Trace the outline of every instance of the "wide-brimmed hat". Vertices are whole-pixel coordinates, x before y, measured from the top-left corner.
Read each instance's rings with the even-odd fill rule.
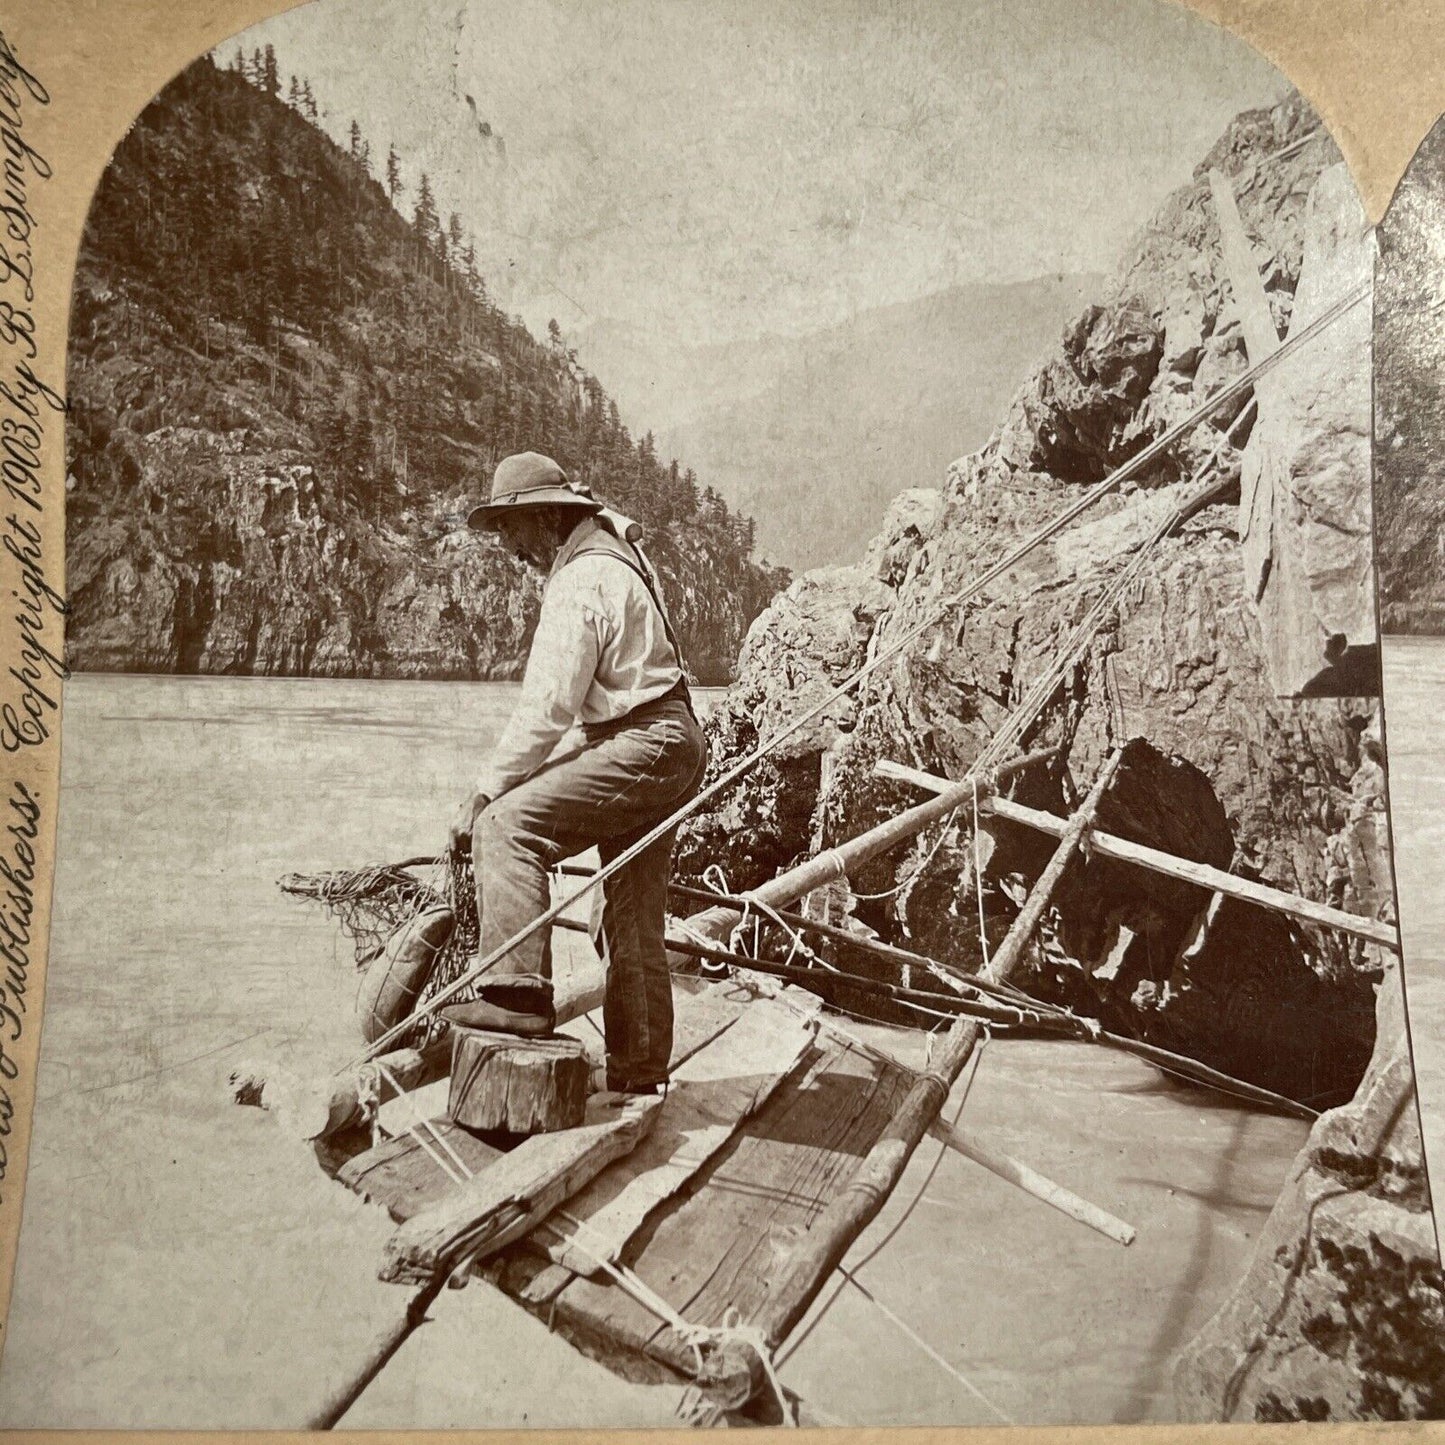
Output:
[[[468,516],[468,527],[487,530],[499,517],[525,508],[544,506],[574,508],[581,512],[597,513],[603,509],[585,484],[571,481],[557,462],[535,451],[507,456],[498,465],[494,473],[490,500],[474,508]]]

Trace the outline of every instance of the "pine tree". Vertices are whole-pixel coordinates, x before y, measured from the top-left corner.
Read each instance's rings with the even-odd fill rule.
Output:
[[[485,305],[487,300],[485,287],[478,269],[474,239],[469,235],[461,258],[464,274],[469,292],[479,304]]]
[[[349,133],[349,153],[353,160],[360,160],[362,153],[362,142],[361,129],[357,120],[353,118],[350,124]]]
[[[253,85],[260,87],[263,82],[265,70],[264,58],[261,50],[258,46],[252,51],[250,70],[247,78]]]
[[[400,160],[393,144],[389,149],[386,163],[385,176],[385,183],[389,198],[394,205],[398,197],[405,188],[401,179]]]
[[[369,142],[363,140],[361,144],[361,150],[358,158],[362,169],[369,178],[371,174],[371,167]]]
[[[304,78],[302,85],[302,105],[305,114],[313,121],[319,119],[319,110],[308,78]]]
[[[454,259],[460,260],[463,250],[464,232],[460,216],[456,212],[452,212],[449,217],[447,228],[447,236],[450,252]]]
[[[242,48],[238,45],[235,52],[231,68],[235,72],[239,74],[244,78],[246,73],[246,61]]]
[[[274,45],[267,44],[264,50],[263,68],[262,73],[263,83],[262,87],[266,94],[273,96],[279,95],[280,89],[279,70]]]
[[[422,172],[419,181],[417,200],[414,208],[413,221],[422,247],[427,250],[434,250],[440,234],[439,219],[427,172]]]
[[[300,110],[301,106],[301,96],[300,87],[296,76],[292,74],[289,80],[287,103],[291,108]]]

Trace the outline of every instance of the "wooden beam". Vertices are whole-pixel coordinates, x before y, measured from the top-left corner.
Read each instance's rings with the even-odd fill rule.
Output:
[[[929,1130],[930,1135],[956,1151],[1070,1218],[1127,1247],[1137,1236],[1136,1228],[1083,1199],[1010,1156],[980,1143],[973,1135],[966,1134],[937,1117]]]
[[[1212,167],[1208,177],[1220,230],[1222,254],[1246,345],[1249,365],[1258,365],[1280,347],[1280,339],[1229,179]]]
[[[1092,852],[1199,885],[1202,889],[1227,895],[1323,927],[1339,930],[1396,952],[1400,949],[1398,931],[1393,924],[1341,910],[1219,869],[1184,859],[1103,832],[1090,831],[1089,840]],[[995,816],[1053,834],[1061,818],[1002,799],[992,801],[988,810]]]
[[[983,1033],[978,1021],[963,1018],[951,1026],[930,1069],[918,1075],[892,1119],[860,1163],[847,1187],[835,1196],[771,1281],[768,1299],[754,1323],[761,1328],[769,1350],[776,1348],[799,1322],[831,1273],[890,1195],[922,1137],[937,1116]],[[1121,756],[1117,749],[1108,759],[1000,947],[984,971],[985,978],[1002,982],[1018,966],[1057,886],[1078,849]],[[951,788],[939,798],[959,796],[959,789]]]
[[[288,1132],[301,1139],[322,1139],[368,1121],[374,1100],[391,1096],[394,1091],[382,1076],[383,1068],[407,1092],[444,1078],[450,1069],[451,1041],[446,1036],[421,1047],[395,1050],[343,1074],[300,1079],[280,1072],[266,1083],[261,1096],[262,1105],[270,1110]]]
[[[1238,513],[1243,565],[1249,593],[1257,601],[1262,594],[1273,567],[1275,496],[1282,483],[1276,449],[1267,443],[1275,408],[1271,392],[1278,389],[1277,372],[1259,378],[1253,388],[1259,405],[1258,437],[1251,462],[1243,467]],[[1245,342],[1248,366],[1257,366],[1279,350],[1281,343],[1251,246],[1244,229],[1230,180],[1212,168],[1208,175],[1220,230],[1222,255]]]
[[[1191,860],[1185,859],[1091,828],[1088,834],[1091,852],[1197,885],[1203,890],[1222,894],[1323,927],[1339,930],[1397,952],[1400,945],[1395,925],[1342,910]],[[981,812],[1055,836],[1061,836],[1069,823],[1064,818],[999,797],[991,797],[980,805]],[[946,780],[883,760],[874,766],[877,774],[912,782],[936,793],[951,785]]]
[[[943,982],[955,993],[991,992],[988,987],[980,987],[971,975],[931,957],[888,943],[880,938],[855,932],[780,907],[771,911],[792,928],[826,938],[873,957],[896,964],[902,969],[920,969]],[[684,885],[669,885],[669,893],[691,900],[723,905],[739,913],[747,907],[747,901],[742,895],[722,895]],[[668,946],[681,952],[686,951],[675,937],[669,935]],[[1000,996],[1009,991],[999,990]]]
[[[532,1136],[401,1225],[385,1246],[382,1280],[423,1285],[469,1261],[491,1254],[526,1234],[612,1162],[631,1152],[655,1123],[663,1101],[659,1098],[599,1095],[589,1102],[588,1122],[577,1128]]]
[[[1059,747],[1050,747],[1001,765],[987,775],[968,775],[935,798],[900,813],[853,838],[821,852],[743,895],[773,907],[789,904],[824,884],[847,876],[854,869],[917,835],[931,823],[944,818],[975,797],[986,798],[995,782],[1057,755]],[[725,906],[704,911],[689,918],[689,926],[705,936],[718,938],[731,927],[734,913]]]
[[[669,949],[689,956],[730,965],[735,968],[801,985],[811,998],[830,983],[906,1004],[912,1003],[941,1012],[968,1013],[991,1022],[1007,1026],[1032,1022],[1028,1001],[997,1001],[992,996],[982,997],[983,989],[965,996],[966,980],[955,980],[951,974],[945,976],[958,985],[958,991],[947,994],[911,988],[840,970],[782,964],[696,943],[685,937],[669,934],[666,941]]]
[[[332,1430],[418,1325],[423,1321],[446,1281],[446,1276],[437,1276],[414,1293],[399,1316],[379,1330],[373,1338],[361,1363],[326,1391],[321,1404],[306,1418],[305,1429],[319,1431]]]

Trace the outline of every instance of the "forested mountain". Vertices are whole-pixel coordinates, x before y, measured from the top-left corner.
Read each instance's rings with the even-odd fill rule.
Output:
[[[754,528],[686,470],[658,456],[650,433],[634,440],[602,386],[553,333],[540,341],[491,302],[459,217],[441,221],[424,175],[406,206],[395,156],[373,158],[358,125],[343,150],[311,123],[315,108],[304,81],[285,89],[272,53],[234,70],[201,59],[153,100],[117,149],[92,205],[79,262],[72,314],[68,534],[72,664],[87,669],[491,678],[515,674],[535,612],[537,589],[491,541],[466,533],[461,520],[503,454],[530,448],[545,451],[646,528],[690,662],[705,681],[726,677],[748,624],[785,578],[750,558]]]

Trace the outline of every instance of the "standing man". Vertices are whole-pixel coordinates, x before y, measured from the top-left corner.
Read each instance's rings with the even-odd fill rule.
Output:
[[[452,826],[452,847],[471,846],[478,892],[481,956],[492,954],[549,907],[549,868],[595,845],[605,865],[697,793],[706,767],[706,746],[692,708],[682,662],[652,568],[634,543],[641,530],[608,512],[549,458],[530,452],[504,458],[494,473],[491,500],[471,512],[469,526],[496,534],[515,556],[546,575],[541,611],[516,709]],[[674,833],[666,834],[604,883],[593,913],[593,936],[606,968],[604,1011],[608,1089],[654,1094],[666,1080],[672,1045],[672,995],[664,938],[667,885]],[[482,981],[479,1001],[442,1010],[446,1017],[532,1036],[553,1028],[550,929],[540,929],[511,950]],[[558,742],[580,721],[584,742],[553,758]]]

